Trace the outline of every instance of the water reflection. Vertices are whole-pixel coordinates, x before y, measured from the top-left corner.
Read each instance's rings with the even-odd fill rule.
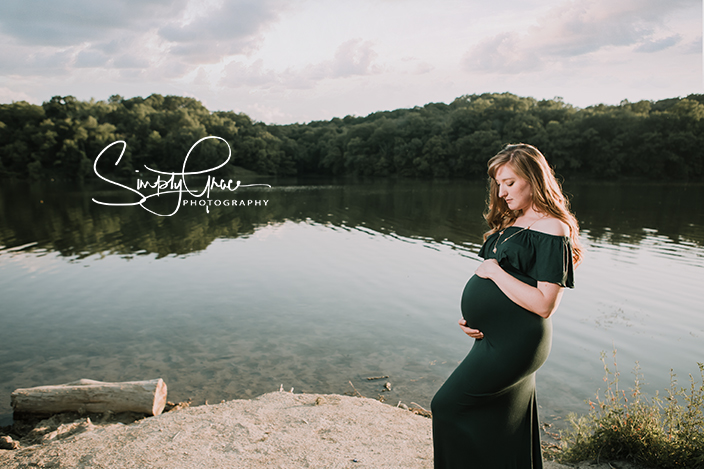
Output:
[[[181,255],[204,250],[216,239],[249,236],[258,228],[273,223],[309,221],[341,227],[363,227],[371,232],[428,241],[429,246],[442,242],[460,248],[480,244],[485,228],[481,214],[484,208],[485,187],[483,182],[445,182],[389,181],[360,184],[336,185],[296,185],[272,181],[272,189],[241,189],[236,193],[240,199],[268,199],[267,206],[233,207],[211,206],[208,213],[203,207],[185,206],[173,217],[157,217],[139,207],[107,207],[93,203],[90,198],[107,192],[88,186],[80,190],[60,184],[3,183],[0,189],[0,244],[4,250],[13,249],[58,251],[62,256],[83,257],[95,254],[141,255],[155,253],[159,257]],[[704,242],[703,213],[684,208],[701,206],[704,202],[704,188],[700,185],[585,183],[565,187],[572,196],[572,203],[586,237],[596,246],[614,245],[637,248],[644,242],[657,245],[665,254],[689,258]],[[214,193],[213,198],[228,199],[232,194]],[[120,194],[113,190],[113,201]]]
[[[676,244],[689,243],[701,247],[704,243],[704,213],[700,210],[692,210],[691,207],[700,207],[704,200],[704,187],[700,184],[666,184],[629,182],[623,183],[579,183],[565,186],[572,195],[572,206],[579,219],[582,229],[588,232],[589,239],[598,242],[611,244],[636,245],[656,233]]]

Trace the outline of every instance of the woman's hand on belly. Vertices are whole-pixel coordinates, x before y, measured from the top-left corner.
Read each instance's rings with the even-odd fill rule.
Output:
[[[459,325],[463,332],[472,338],[476,339],[478,340],[483,338],[484,334],[480,331],[479,330],[468,327],[465,319],[463,318],[462,317],[459,321]]]
[[[486,259],[478,267],[475,272],[476,275],[482,278],[493,280],[495,275],[496,275],[504,271],[498,263],[496,259]]]

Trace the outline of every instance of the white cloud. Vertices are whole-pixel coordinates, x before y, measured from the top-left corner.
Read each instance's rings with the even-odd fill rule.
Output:
[[[12,47],[8,45],[4,47],[0,47],[0,75],[7,76],[18,76],[22,77],[51,75],[55,77],[60,76],[64,76],[70,73],[69,66],[73,61],[73,53],[64,49],[48,48],[34,48],[27,46],[18,46]]]
[[[214,8],[185,25],[175,20],[159,28],[159,35],[171,44],[170,53],[188,59],[190,63],[214,63],[227,56],[245,54],[253,51],[261,44],[262,33],[269,25],[277,20],[282,6],[279,1],[267,0],[230,0],[222,3],[219,8]]]
[[[373,43],[357,38],[343,42],[337,49],[332,59],[327,60],[297,68],[290,67],[282,71],[276,71],[272,69],[266,69],[262,60],[257,60],[250,65],[246,65],[239,61],[233,61],[224,68],[224,75],[220,82],[221,85],[234,88],[248,85],[263,89],[275,87],[282,87],[294,89],[314,88],[319,81],[329,79],[341,79],[359,76],[373,75],[381,72],[381,67],[373,61],[378,55],[373,49]]]
[[[469,71],[512,73],[542,69],[553,63],[568,62],[572,59],[612,47],[634,46],[639,52],[654,52],[676,45],[682,38],[677,34],[666,34],[666,38],[660,36],[668,31],[666,20],[672,14],[696,4],[693,0],[673,0],[665,2],[658,0],[581,0],[564,2],[550,10],[534,24],[521,29],[514,28],[479,42],[466,53],[462,60],[464,68]]]
[[[112,61],[112,66],[115,68],[119,68],[144,69],[148,68],[150,64],[149,60],[144,57],[139,56],[126,53],[116,56]]]
[[[237,88],[245,86],[251,86],[259,88],[267,88],[282,83],[282,75],[271,69],[265,69],[262,60],[257,60],[249,66],[239,61],[232,61],[225,67],[223,76],[219,84],[225,86],[233,88]]]
[[[88,68],[101,67],[106,66],[110,59],[110,57],[100,51],[89,49],[81,51],[77,55],[74,64],[75,67],[82,68]]]
[[[374,73],[378,71],[378,67],[375,67],[373,63],[378,54],[372,48],[373,44],[359,38],[355,38],[341,44],[337,51],[333,60],[329,65],[329,76],[336,77],[347,77],[357,75],[366,75]]]
[[[683,53],[688,54],[696,54],[701,56],[703,52],[703,43],[702,36],[699,37],[683,45],[683,50],[682,48]]]
[[[463,59],[464,68],[471,71],[499,71],[509,73],[515,73],[535,70],[542,68],[542,59],[535,51],[525,48],[521,36],[513,31],[499,34],[476,45]]]
[[[676,34],[671,36],[660,39],[648,40],[644,41],[644,42],[633,50],[636,52],[646,52],[644,53],[657,52],[666,49],[675,45],[681,42],[682,37],[678,34]]]
[[[227,0],[218,5],[198,0],[152,0],[110,0],[99,2],[92,0],[74,0],[47,2],[36,0],[4,0],[0,4],[0,38],[3,42],[1,72],[30,76],[51,71],[62,73],[72,68],[127,68],[150,69],[152,74],[168,77],[181,76],[196,68],[199,64],[216,63],[228,56],[249,53],[257,48],[267,27],[275,22],[283,8],[280,0]]]
[[[15,101],[26,101],[32,103],[36,102],[32,97],[27,94],[23,92],[19,92],[12,90],[8,88],[2,87],[0,90],[0,103],[9,103]]]
[[[258,120],[266,123],[277,122],[284,122],[292,117],[286,114],[279,108],[275,106],[267,106],[256,103],[251,105],[249,111],[251,113],[258,116]]]

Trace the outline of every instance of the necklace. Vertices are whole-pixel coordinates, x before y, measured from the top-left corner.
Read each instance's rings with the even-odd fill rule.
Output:
[[[503,244],[514,236],[526,230],[530,229],[533,224],[545,217],[544,216],[536,220],[529,225],[519,230],[506,238],[502,241],[501,240],[501,244]],[[497,252],[497,247],[499,243],[499,241],[505,230],[505,229],[501,231],[500,231],[496,241],[492,250],[494,254],[495,253]]]

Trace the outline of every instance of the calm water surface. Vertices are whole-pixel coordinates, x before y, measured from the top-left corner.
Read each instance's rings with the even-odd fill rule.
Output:
[[[89,199],[130,201],[128,197],[107,187],[1,182],[0,199],[0,425],[11,422],[10,394],[15,388],[67,382],[82,378],[116,381],[164,378],[171,402],[192,398],[195,404],[255,396],[284,387],[295,392],[352,393],[352,385],[366,397],[384,396],[390,404],[415,402],[427,408],[434,393],[473,344],[458,328],[460,294],[479,263],[478,253],[483,230],[484,182],[378,182],[335,184],[264,180],[272,189],[244,189],[212,198],[268,201],[265,206],[182,207],[173,217],[157,217],[138,207],[101,207]],[[604,386],[600,352],[615,349],[625,388],[633,384],[629,373],[639,360],[649,394],[667,388],[672,367],[683,385],[704,359],[704,315],[702,310],[704,270],[704,213],[704,185],[586,183],[566,185],[581,224],[587,260],[576,270],[576,288],[567,292],[554,319],[554,341],[550,358],[537,375],[542,420],[558,419],[573,411],[586,412],[584,401]],[[393,390],[382,393],[383,382],[365,379],[388,374]]]

